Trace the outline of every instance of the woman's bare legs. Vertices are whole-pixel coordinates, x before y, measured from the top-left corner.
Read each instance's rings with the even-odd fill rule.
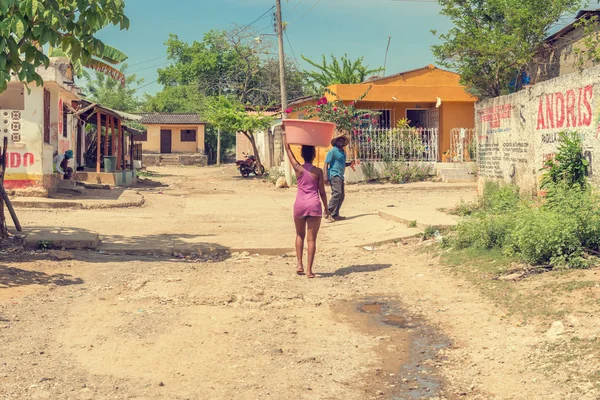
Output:
[[[296,234],[295,245],[297,257],[297,274],[302,275],[304,274],[303,259],[303,255],[304,241],[306,233],[307,218],[294,218],[295,225],[296,229]],[[314,252],[313,255],[314,258]]]
[[[307,228],[307,248],[308,252],[307,269],[307,278],[314,278],[315,276],[312,270],[314,260],[316,251],[316,241],[321,222],[322,217],[308,217],[306,222]]]

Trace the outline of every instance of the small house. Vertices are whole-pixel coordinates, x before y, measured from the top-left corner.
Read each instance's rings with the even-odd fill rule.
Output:
[[[195,113],[141,113],[140,123],[145,126],[147,131],[135,137],[135,142],[142,145],[142,162],[145,166],[158,165],[197,165],[206,166],[208,159],[205,153],[205,122],[201,121],[200,116]]]

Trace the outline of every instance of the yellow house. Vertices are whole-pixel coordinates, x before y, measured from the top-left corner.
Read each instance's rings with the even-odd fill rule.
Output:
[[[142,144],[143,164],[150,165],[182,164],[187,165],[191,164],[206,165],[207,159],[205,152],[205,124],[196,113],[141,113],[142,118],[139,122],[146,127],[146,133],[135,136],[135,141]]]
[[[442,161],[442,154],[451,148],[451,130],[455,128],[474,129],[474,105],[478,99],[466,91],[465,87],[460,84],[460,75],[429,65],[425,67],[380,78],[373,78],[361,84],[336,84],[328,88],[347,104],[357,99],[370,88],[367,96],[356,104],[356,108],[372,110],[378,113],[378,126],[383,129],[395,127],[399,119],[407,118],[414,124],[418,120],[423,128],[437,129],[439,137],[438,142],[438,161]],[[288,118],[305,118],[304,113],[297,110],[308,105],[314,105],[314,99],[303,98],[290,103],[293,111]],[[318,162],[322,164],[323,150],[318,153]],[[326,94],[330,101],[336,98],[330,94]]]

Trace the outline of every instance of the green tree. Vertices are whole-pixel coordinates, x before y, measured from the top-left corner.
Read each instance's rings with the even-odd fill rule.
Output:
[[[550,28],[564,15],[574,11],[581,5],[579,0],[438,0],[442,8],[441,13],[450,18],[455,25],[448,33],[442,34],[432,31],[443,43],[432,46],[433,52],[440,64],[456,71],[461,75],[462,81],[474,94],[484,98],[495,97],[509,92],[509,83],[520,75],[548,35]]]
[[[61,49],[75,63],[89,64],[95,55],[102,54],[105,46],[95,35],[100,30],[108,25],[115,25],[126,30],[129,26],[129,20],[124,14],[125,2],[122,0],[0,0],[0,48],[4,49],[0,55],[0,91],[4,91],[13,74],[21,81],[27,83],[35,82],[39,85],[43,84],[42,78],[35,70],[41,66],[48,67],[49,59],[44,50],[45,46]]]
[[[99,54],[93,54],[93,56],[98,58],[91,58],[84,64],[81,59],[75,61],[71,60],[73,65],[74,70],[78,77],[84,76],[84,67],[94,70],[112,78],[124,86],[126,83],[126,75],[120,70],[113,66],[123,62],[129,57],[117,49],[108,45],[104,45]],[[50,48],[49,55],[51,57],[69,57],[69,55],[60,49],[56,49]]]
[[[124,64],[119,71],[123,76],[127,76],[125,80],[125,86],[121,85],[121,82],[96,70],[93,81],[89,74],[85,73],[88,81],[85,87],[85,91],[89,100],[120,111],[129,112],[134,112],[139,111],[142,102],[136,97],[137,88],[143,81],[143,79],[138,79],[136,75],[127,75],[127,64]]]
[[[144,94],[142,109],[147,112],[179,113],[192,112],[199,112],[199,105],[202,97],[198,91],[197,87],[189,85],[167,86],[161,91],[154,95]]]
[[[356,84],[364,82],[369,76],[377,73],[383,71],[383,68],[371,69],[367,66],[363,65],[364,57],[359,58],[354,61],[350,60],[346,54],[338,60],[334,55],[331,55],[331,63],[328,62],[325,55],[322,56],[321,64],[309,59],[303,55],[302,58],[317,70],[313,71],[304,71],[305,78],[313,94],[322,94],[324,88],[334,84]]]
[[[242,103],[263,106],[280,102],[279,75],[278,64],[275,57],[276,49],[271,41],[256,40],[256,33],[238,28],[227,30],[212,30],[205,34],[202,41],[189,44],[182,41],[175,35],[171,35],[166,43],[168,57],[173,63],[167,67],[159,70],[159,82],[168,90],[174,86],[195,87],[201,96],[233,96]],[[286,76],[289,82],[289,98],[302,96],[303,92],[302,75],[295,65],[286,61]]]
[[[207,97],[202,106],[202,113],[205,119],[216,128],[220,128],[223,132],[239,132],[245,135],[252,145],[254,154],[256,158],[258,167],[256,173],[262,175],[264,171],[256,144],[255,135],[256,132],[269,129],[274,120],[272,116],[268,115],[258,108],[255,113],[247,113],[245,105],[234,99],[223,96]]]

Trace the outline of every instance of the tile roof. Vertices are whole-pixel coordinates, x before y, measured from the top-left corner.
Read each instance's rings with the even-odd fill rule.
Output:
[[[138,123],[145,124],[184,125],[197,125],[206,123],[202,121],[197,113],[139,113],[142,118]]]

